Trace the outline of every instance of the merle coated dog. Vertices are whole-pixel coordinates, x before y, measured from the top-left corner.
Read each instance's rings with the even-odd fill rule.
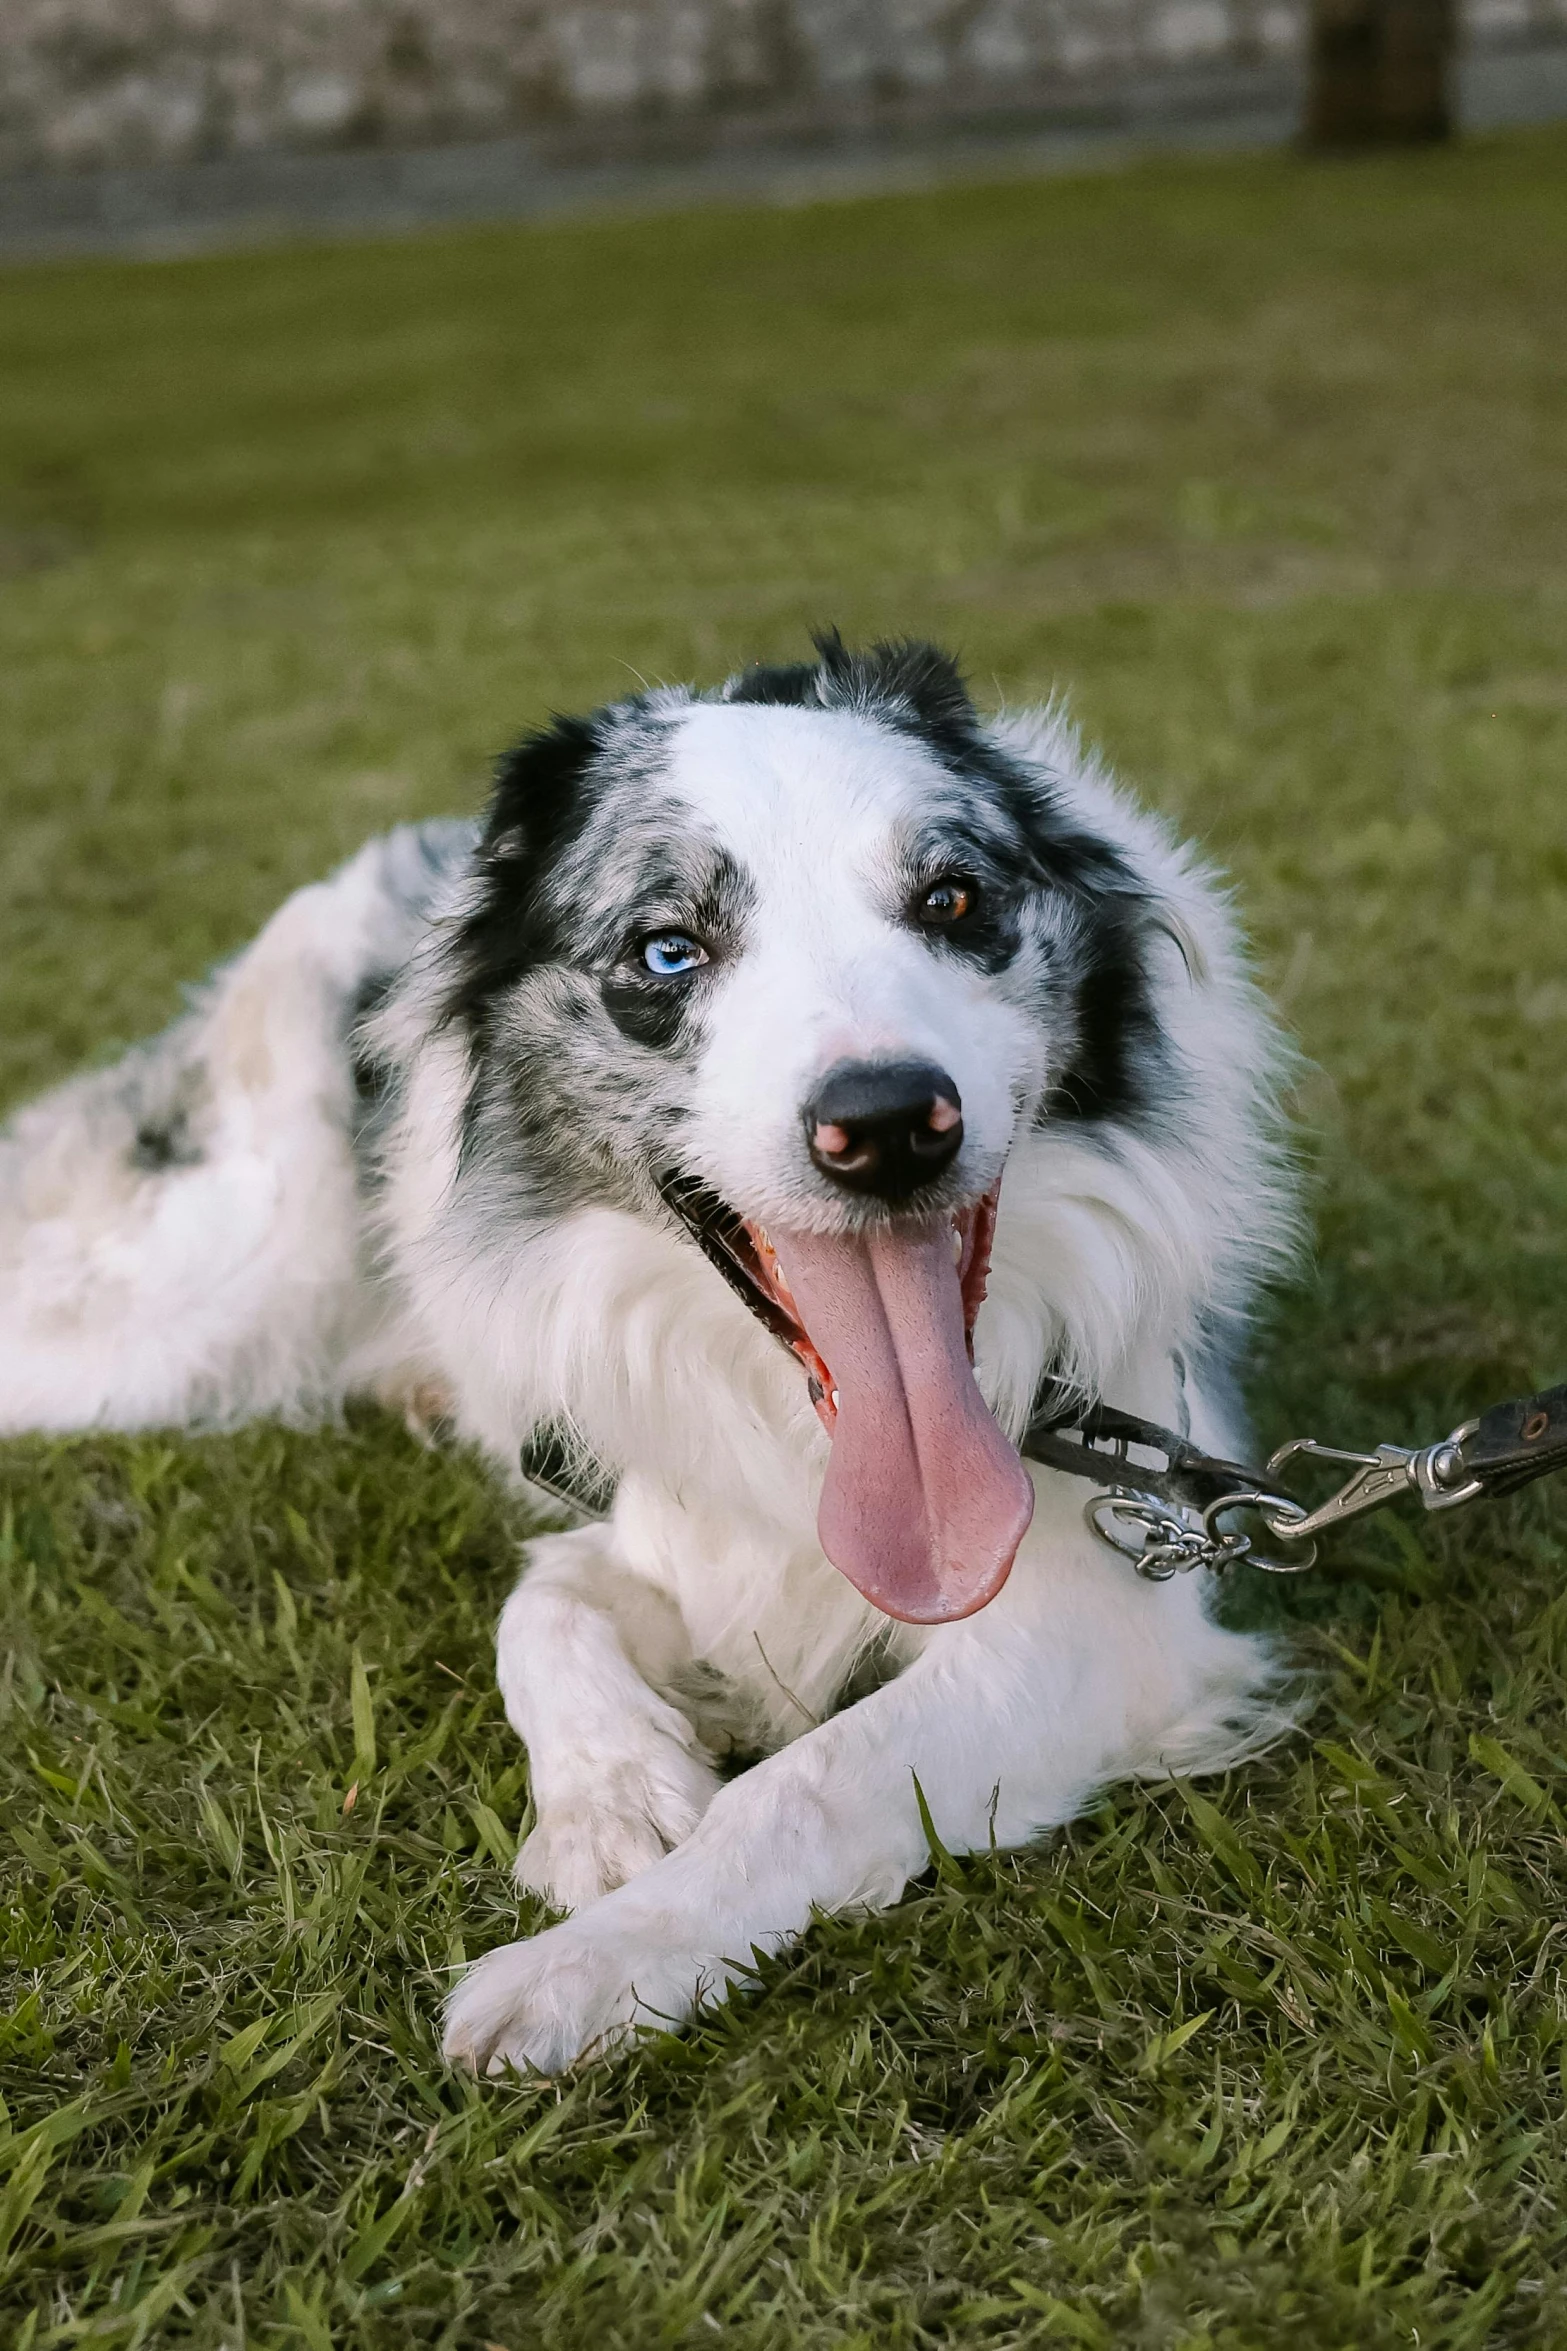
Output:
[[[0,1429],[65,1429],[328,1416],[355,1391],[446,1421],[509,1472],[546,1438],[559,1483],[603,1512],[529,1542],[497,1642],[504,1705],[530,1756],[535,1817],[515,1874],[570,1917],[480,1959],[450,1996],[445,2049],[471,2066],[556,2068],[711,2000],[821,1911],[890,1904],[929,1855],[921,1805],[950,1850],[1031,1839],[1118,1776],[1218,1768],[1278,1726],[1267,1648],[1214,1623],[1196,1577],[1154,1586],[1092,1538],[1074,1480],[1021,1462],[1014,1443],[1046,1378],[1236,1450],[1230,1361],[1258,1284],[1289,1247],[1294,1210],[1273,1102],[1281,1051],[1213,876],[1115,788],[1056,710],[980,720],[951,661],[919,643],[851,651],[827,635],[809,664],[749,669],[712,693],[663,688],[542,729],[503,759],[485,818],[400,829],[291,900],[164,1036],[20,1112],[0,1136]]]

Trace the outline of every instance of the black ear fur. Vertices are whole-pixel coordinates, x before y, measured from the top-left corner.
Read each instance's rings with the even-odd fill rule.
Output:
[[[721,691],[724,702],[792,707],[859,709],[921,732],[948,756],[972,743],[979,728],[978,716],[955,658],[930,642],[916,639],[878,640],[865,649],[847,648],[837,627],[812,631],[816,663],[756,664],[729,680]]]
[[[497,761],[494,786],[474,864],[480,886],[472,905],[455,927],[444,958],[451,979],[443,1005],[443,1019],[480,1024],[488,1001],[548,951],[542,886],[557,850],[581,826],[590,792],[589,775],[605,734],[608,713],[580,717],[559,717],[527,736]]]
[[[821,674],[816,664],[803,662],[792,664],[754,664],[728,681],[722,689],[721,698],[725,703],[797,707],[820,707],[819,683]]]
[[[494,785],[479,850],[482,856],[507,858],[545,854],[579,810],[583,775],[601,743],[604,713],[585,716],[556,716],[504,753],[496,763]]]
[[[967,740],[978,727],[978,716],[955,658],[929,641],[914,639],[879,640],[863,651],[846,648],[836,628],[812,633],[818,655],[822,703],[907,712],[921,730],[940,740]]]

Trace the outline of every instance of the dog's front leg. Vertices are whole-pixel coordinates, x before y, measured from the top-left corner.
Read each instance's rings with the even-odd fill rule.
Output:
[[[983,1839],[998,1772],[1009,1764],[946,1674],[928,1670],[929,1655],[909,1673],[723,1787],[686,1844],[559,1927],[491,1952],[470,1971],[451,1998],[445,2047],[449,2056],[495,2072],[507,2066],[555,2071],[586,2052],[612,2047],[640,2025],[678,2022],[744,1972],[753,1950],[778,1948],[804,1929],[814,1911],[891,1902],[927,1858],[914,1782],[917,1775],[945,1840],[961,1847]],[[967,1740],[952,1738],[953,1720],[963,1721]]]
[[[649,1684],[684,1663],[685,1639],[672,1603],[617,1563],[609,1529],[592,1527],[531,1543],[527,1570],[503,1612],[497,1636],[498,1679],[509,1721],[528,1747],[536,1826],[520,1847],[515,1866],[517,1883],[567,1910],[578,1909],[647,1867],[692,1833],[719,1784],[688,1719]]]
[[[488,1953],[457,1987],[449,2006],[446,2053],[479,2069],[559,2069],[586,2052],[613,2047],[639,2025],[679,2021],[746,1972],[754,1949],[779,1949],[805,1928],[814,1912],[890,1903],[929,1857],[917,1792],[922,1789],[941,1840],[955,1851],[1016,1842],[1075,1813],[1092,1787],[1130,1759],[1159,1751],[1165,1725],[1178,1733],[1207,1669],[1242,1685],[1259,1663],[1249,1644],[1201,1624],[1196,1596],[1086,1565],[1055,1580],[1051,1608],[997,1604],[968,1623],[941,1629],[905,1674],[721,1789],[687,1843],[564,1925]]]

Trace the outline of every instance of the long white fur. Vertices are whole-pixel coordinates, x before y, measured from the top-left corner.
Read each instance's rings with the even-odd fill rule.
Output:
[[[0,1135],[0,1430],[228,1424],[252,1415],[326,1416],[353,1390],[439,1389],[459,1430],[509,1471],[529,1430],[554,1418],[622,1474],[611,1520],[536,1539],[500,1625],[497,1663],[509,1721],[529,1747],[536,1820],[516,1875],[574,1915],[480,1960],[451,1996],[446,2052],[478,2067],[559,2067],[713,1997],[821,1911],[891,1902],[927,1859],[916,1781],[950,1850],[1029,1840],[1115,1777],[1223,1768],[1280,1727],[1265,1645],[1218,1628],[1196,1577],[1151,1586],[1085,1531],[1081,1484],[1036,1469],[1036,1516],[1008,1585],[975,1619],[934,1629],[888,1624],[823,1558],[814,1524],[827,1445],[797,1370],[682,1236],[599,1205],[525,1219],[455,1181],[466,1049],[436,1018],[442,925],[463,900],[464,827],[439,842],[398,833],[290,901],[168,1038],[31,1106]],[[697,1082],[696,1127],[709,1180],[761,1221],[822,1214],[798,1167],[798,1108],[811,1074],[845,1052],[924,1052],[956,1074],[977,1182],[1006,1163],[990,1290],[975,1337],[982,1390],[1015,1436],[1047,1366],[1225,1452],[1240,1445],[1222,1378],[1204,1384],[1213,1328],[1234,1319],[1292,1242],[1292,1208],[1272,1110],[1279,1042],[1254,990],[1224,894],[1191,856],[1114,788],[1053,710],[997,722],[1013,753],[1048,770],[1085,827],[1117,844],[1160,912],[1159,1015],[1192,1082],[1185,1121],[1155,1142],[1018,1119],[1047,1077],[1050,1041],[1003,985],[954,973],[867,909],[886,828],[932,787],[924,750],[854,715],[670,704],[674,789],[763,884],[750,945],[716,1002]],[[373,1215],[356,1172],[346,1021],[367,973],[402,973],[376,1034],[405,1081]],[[139,1101],[178,1080],[188,1090],[199,1161],[139,1172],[129,1164]],[[874,1650],[895,1678],[833,1714],[858,1661]],[[714,1767],[731,1744],[776,1750],[725,1786]]]

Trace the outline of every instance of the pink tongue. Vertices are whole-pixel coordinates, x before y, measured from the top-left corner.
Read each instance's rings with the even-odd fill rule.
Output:
[[[962,1293],[949,1230],[945,1225],[851,1236],[774,1232],[771,1238],[800,1316],[838,1389],[837,1419],[817,1527],[827,1556],[867,1598],[892,1617],[935,1624],[968,1616],[992,1599],[1005,1581],[1032,1514],[1034,1494],[1027,1472],[983,1401],[966,1354]]]

